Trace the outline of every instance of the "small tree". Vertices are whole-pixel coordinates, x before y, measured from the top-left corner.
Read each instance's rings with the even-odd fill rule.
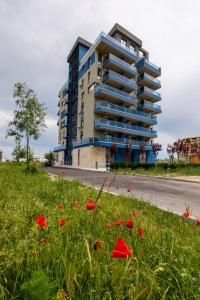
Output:
[[[110,149],[111,158],[111,162],[114,162],[114,158],[117,151],[117,147],[116,143],[114,143],[110,146],[109,151]]]
[[[168,144],[167,148],[167,152],[169,156],[170,160],[173,166],[174,163],[174,160],[176,151],[176,147],[175,149],[174,145]]]
[[[153,146],[153,151],[156,158],[157,158],[158,155],[161,150],[162,152],[162,145],[158,143],[154,143]]]
[[[45,123],[45,112],[46,108],[45,108],[44,104],[40,104],[34,91],[27,86],[26,83],[16,83],[14,87],[14,95],[15,100],[18,110],[14,110],[14,116],[13,120],[9,123],[9,127],[6,137],[12,136],[20,141],[24,138],[26,142],[26,157],[27,169],[30,169],[29,163],[30,163],[30,139],[38,140],[41,134],[41,130],[42,132],[46,126]]]
[[[20,141],[17,140],[16,143],[16,145],[12,153],[12,157],[13,155],[15,159],[18,163],[20,159],[26,158],[26,149],[21,147]]]
[[[55,161],[55,156],[54,152],[50,151],[51,152],[45,153],[45,159],[47,160],[48,164],[48,165],[52,166]]]

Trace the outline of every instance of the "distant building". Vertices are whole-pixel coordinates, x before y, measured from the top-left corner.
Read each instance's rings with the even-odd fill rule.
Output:
[[[193,137],[185,138],[180,140],[185,146],[186,144],[187,150],[187,156],[192,164],[200,164],[200,136],[198,137]]]
[[[57,163],[80,168],[98,168],[105,167],[110,161],[121,162],[138,162],[155,163],[155,157],[153,149],[153,143],[158,134],[154,128],[157,123],[157,114],[161,113],[161,107],[155,103],[161,100],[161,95],[156,90],[162,86],[157,78],[161,75],[161,68],[149,61],[149,53],[142,46],[142,41],[137,37],[118,24],[115,24],[108,34],[102,32],[92,44],[79,36],[66,59],[69,64],[68,81],[59,92],[58,128],[58,145],[54,150],[57,156]]]
[[[4,161],[3,160],[3,152],[4,151],[0,150],[0,162]]]

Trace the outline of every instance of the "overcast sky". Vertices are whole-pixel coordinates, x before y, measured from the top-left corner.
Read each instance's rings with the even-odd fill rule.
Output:
[[[0,145],[6,157],[10,156],[14,141],[10,139],[5,140],[5,134],[9,120],[11,119],[15,104],[13,97],[13,87],[16,82],[26,82],[28,86],[35,90],[40,101],[45,103],[48,109],[47,118],[47,124],[48,128],[45,133],[33,147],[35,153],[41,154],[53,148],[57,143],[57,112],[58,92],[67,78],[67,68],[66,57],[77,37],[80,36],[93,43],[100,31],[108,32],[116,22],[126,28],[143,41],[143,47],[149,51],[151,61],[162,67],[162,75],[161,79],[162,85],[162,100],[161,104],[163,112],[158,118],[158,140],[165,149],[166,144],[182,137],[200,135],[200,38],[200,0],[156,0],[152,1],[146,0],[139,1],[131,0],[75,0],[71,1],[65,0],[0,0],[0,131]]]

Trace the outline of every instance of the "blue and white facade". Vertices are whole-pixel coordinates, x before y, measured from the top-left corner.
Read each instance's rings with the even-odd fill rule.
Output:
[[[161,107],[157,104],[161,99],[161,94],[157,91],[161,86],[160,82],[158,78],[161,74],[161,68],[149,61],[149,54],[142,46],[142,41],[129,32],[118,24],[115,24],[109,34],[101,33],[92,45],[79,37],[68,57],[69,71],[65,113],[67,117],[66,120],[66,133],[64,147],[61,145],[54,150],[59,154],[61,150],[64,154],[64,159],[63,164],[69,164],[75,167],[92,169],[97,168],[104,168],[106,164],[112,161],[119,162],[132,162],[155,163],[155,156],[153,150],[154,138],[158,137],[155,128],[157,121],[157,114],[161,113]],[[59,127],[62,122],[59,116]],[[62,146],[62,150],[58,149]]]

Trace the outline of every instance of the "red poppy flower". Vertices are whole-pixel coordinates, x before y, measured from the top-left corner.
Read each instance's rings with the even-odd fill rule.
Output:
[[[46,223],[46,218],[44,216],[38,215],[40,216],[36,216],[36,221],[39,226],[40,227],[44,229],[46,229],[47,228]]]
[[[143,230],[140,226],[139,228],[136,228],[136,233],[139,234],[140,238],[142,238],[143,234]]]
[[[127,191],[128,192],[132,192],[134,190],[132,188],[128,188]]]
[[[115,258],[127,258],[127,257],[132,255],[132,249],[127,246],[125,242],[122,238],[118,238],[116,242],[116,244],[115,248],[112,252],[112,257]]]
[[[200,226],[200,219],[197,219],[196,221],[196,225],[199,226]]]
[[[63,210],[64,208],[65,207],[61,204],[58,204],[57,207],[58,209]]]
[[[131,214],[131,216],[136,217],[137,215],[136,211],[132,211]]]
[[[58,222],[59,225],[62,226],[66,224],[66,220],[64,219],[59,219]]]
[[[96,208],[96,206],[94,202],[92,201],[94,200],[88,200],[86,207],[87,210],[92,210]]]
[[[64,171],[61,171],[60,174],[61,177],[64,177]]]
[[[45,239],[43,238],[38,241],[40,244],[45,244],[49,242]]]
[[[125,222],[125,226],[132,229],[134,224],[132,220],[126,220]]]
[[[188,211],[185,211],[182,215],[182,216],[186,217],[190,217],[188,216],[190,215]]]
[[[96,251],[100,249],[103,242],[102,240],[96,240],[94,244],[94,250]]]
[[[122,223],[121,219],[120,219],[115,222],[115,226],[120,226]]]

